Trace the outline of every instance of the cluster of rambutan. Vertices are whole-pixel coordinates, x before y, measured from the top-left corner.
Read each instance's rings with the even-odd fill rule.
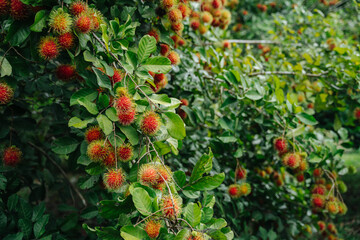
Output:
[[[108,168],[108,172],[104,174],[103,181],[107,189],[116,191],[122,187],[125,181],[125,176],[123,170],[120,168],[114,168],[117,164],[117,160],[120,160],[122,162],[127,162],[131,160],[133,156],[133,149],[131,145],[123,143],[115,148],[112,146],[110,142],[103,138],[106,137],[99,126],[92,126],[87,129],[85,133],[85,139],[88,144],[87,153],[88,157],[94,162],[98,162],[105,167]]]
[[[172,174],[171,169],[167,166],[163,165],[159,163],[148,163],[142,165],[138,173],[138,179],[141,184],[154,188],[154,189],[163,190],[167,183],[170,183],[172,178]]]
[[[186,119],[187,118],[187,114],[186,113],[182,108],[182,106],[187,106],[189,105],[189,101],[186,99],[180,99],[181,103],[179,108],[176,110],[179,112],[177,112],[179,116],[183,119]]]
[[[246,180],[247,174],[247,170],[242,166],[238,166],[235,171],[235,183],[238,179],[240,182],[240,183],[231,184],[228,188],[228,193],[231,198],[235,199],[240,198],[240,197],[249,195],[251,192],[251,187],[249,183],[245,182]]]
[[[10,103],[13,98],[14,94],[14,92],[13,88],[8,85],[8,84],[4,82],[0,82],[0,105],[5,105],[9,103]]]
[[[264,178],[268,178],[274,171],[272,167],[270,166],[266,166],[266,167],[262,169],[258,167],[257,166],[254,170],[254,172],[257,174],[261,177]]]
[[[24,4],[22,1],[18,0],[0,0],[0,17],[10,15],[13,19],[18,20],[24,20],[35,14],[37,12],[43,8],[41,7],[35,7],[28,5]]]
[[[70,49],[74,46],[75,40],[74,34],[72,32],[73,30],[85,34],[90,32],[99,30],[102,19],[102,15],[98,10],[91,8],[84,1],[77,1],[70,4],[69,8],[53,8],[49,16],[49,26],[54,35],[51,35],[41,38],[38,49],[39,55],[46,60],[51,60],[57,58],[62,50]],[[61,65],[56,71],[56,75],[62,80],[69,80],[76,76],[75,66],[69,65]]]
[[[322,239],[335,240],[339,240],[341,239],[336,236],[337,234],[337,229],[334,223],[327,223],[323,221],[318,221],[317,223],[317,227],[321,235]]]
[[[18,165],[22,158],[22,152],[18,147],[14,146],[10,146],[10,147],[5,148],[2,154],[2,160],[4,165],[7,166],[16,167],[14,166]]]
[[[258,3],[256,6],[261,12],[266,12],[268,8],[265,4]]]
[[[168,82],[167,76],[163,73],[156,74],[153,72],[149,71],[149,74],[153,77],[154,81],[154,85],[153,85],[149,83],[150,87],[152,88],[155,93],[158,92],[166,86]],[[163,45],[162,43],[161,45]]]
[[[190,17],[190,27],[195,30],[198,30],[201,35],[205,34],[208,30],[210,26],[214,27],[218,27],[222,29],[226,29],[231,21],[231,14],[229,10],[225,9],[226,1],[224,0],[201,0],[201,12],[192,12]]]

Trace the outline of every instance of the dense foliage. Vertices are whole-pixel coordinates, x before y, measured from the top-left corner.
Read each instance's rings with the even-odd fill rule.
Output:
[[[137,1],[67,1],[63,2],[43,1],[0,0],[1,30],[0,139],[3,164],[0,168],[0,236],[4,239],[205,239],[349,239],[357,236],[336,229],[347,209],[346,200],[341,195],[348,190],[342,176],[355,173],[355,169],[344,165],[343,157],[344,151],[358,148],[360,111],[359,82],[360,57],[358,3],[347,1],[307,1],[303,4],[292,1],[276,1],[272,2],[225,0],[177,1],[171,0]]]

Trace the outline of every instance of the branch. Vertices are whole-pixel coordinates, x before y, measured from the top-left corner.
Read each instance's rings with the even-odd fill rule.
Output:
[[[87,208],[87,203],[85,199],[78,189],[76,187],[69,179],[67,175],[60,165],[52,158],[41,148],[37,146],[31,142],[28,142],[28,144],[40,152],[49,160],[56,166],[67,181],[69,183],[73,190],[74,190],[81,200],[85,208],[86,206]]]
[[[252,77],[260,75],[299,75],[304,75],[310,77],[320,77],[329,73],[329,71],[326,71],[318,74],[312,73],[303,73],[305,74],[295,72],[279,71],[272,71],[274,72],[268,71],[264,71],[266,72],[257,72],[248,74],[249,77]]]
[[[229,40],[225,40],[231,43],[248,44],[280,44],[280,42],[278,42],[270,40],[247,40],[235,39],[231,39]]]

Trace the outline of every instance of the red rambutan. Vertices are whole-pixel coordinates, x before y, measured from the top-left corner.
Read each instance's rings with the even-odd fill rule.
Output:
[[[110,151],[107,155],[105,159],[103,159],[102,164],[108,168],[114,167],[116,164],[115,152],[114,151]]]
[[[279,137],[275,139],[273,145],[274,143],[274,148],[280,153],[284,153],[288,151],[288,148],[286,139],[282,137]]]
[[[315,207],[319,208],[323,208],[325,205],[325,201],[324,196],[318,194],[314,194],[313,196],[312,194],[312,205]]]
[[[125,75],[125,74],[122,70],[118,69],[114,69],[114,74],[111,79],[113,85],[114,84],[118,82],[121,82]]]
[[[72,48],[72,47],[74,44],[74,37],[72,33],[70,32],[66,32],[68,33],[61,34],[58,38],[58,42],[60,46],[64,49],[68,49]]]
[[[40,42],[38,49],[39,49],[39,54],[43,59],[48,60],[55,59],[59,54],[59,46],[57,41],[54,37],[48,36],[47,37],[43,37]]]
[[[170,51],[170,46],[166,44],[160,44],[160,53],[161,55],[166,57],[169,53]]]
[[[87,154],[90,159],[95,162],[99,161],[103,161],[107,156],[109,153],[108,148],[110,147],[102,140],[93,140],[88,146],[87,150]]]
[[[8,84],[4,82],[0,82],[0,105],[4,105],[9,103],[12,99],[14,95],[14,91]]]
[[[70,65],[60,65],[56,70],[56,75],[58,78],[59,79],[64,81],[68,81],[74,78],[76,74],[76,71],[74,66]]]
[[[181,198],[177,196],[170,197],[172,196],[170,195],[163,195],[161,202],[161,207],[164,217],[168,218],[173,219],[176,217],[178,217],[181,211]]]
[[[112,169],[108,171],[108,172],[104,174],[103,180],[106,187],[109,190],[115,191],[121,188],[125,181],[125,177],[123,172],[121,168],[117,168],[119,169]]]
[[[240,166],[240,167],[237,168],[235,172],[235,178],[239,180],[245,179],[247,175],[247,173],[246,169]]]
[[[138,173],[138,180],[144,185],[151,186],[156,184],[158,179],[158,174],[156,165],[152,164],[153,163],[149,163],[147,164],[143,164],[140,168],[139,172]]]
[[[104,135],[100,127],[98,126],[92,126],[88,128],[85,133],[85,141],[86,139],[87,143],[91,143],[91,142],[96,140],[100,140],[104,138]]]
[[[0,16],[3,16],[8,14],[9,12],[10,3],[9,0],[0,0]]]
[[[80,15],[82,13],[86,12],[88,8],[88,5],[84,2],[80,1],[76,1],[71,4],[69,9],[70,9],[71,14],[75,15],[76,16]]]
[[[184,19],[190,15],[191,11],[191,10],[186,4],[182,3],[181,2],[178,6],[178,8],[181,12],[182,14],[182,18]]]
[[[160,34],[158,30],[154,28],[153,28],[146,34],[155,38],[157,43],[160,41]]]
[[[321,177],[323,173],[323,172],[321,168],[316,168],[315,170],[314,168],[313,175],[315,177]]]
[[[87,13],[82,13],[76,18],[75,22],[75,26],[80,32],[85,34],[89,32],[92,28],[92,21],[90,17]]]
[[[171,8],[175,5],[175,0],[160,0],[160,3],[161,7],[165,9],[165,10],[169,10]]]
[[[72,20],[71,16],[67,13],[61,8],[57,8],[59,9],[53,9],[50,14],[49,17],[49,25],[55,32],[59,34],[63,34],[68,32],[71,30]]]
[[[190,25],[193,30],[197,30],[200,26],[200,21],[196,18],[194,18],[190,20]]]
[[[3,164],[7,166],[13,166],[13,167],[17,165],[21,160],[22,154],[21,150],[15,146],[12,146],[5,149],[2,155]]]
[[[312,193],[315,194],[324,195],[326,193],[326,189],[324,185],[319,184],[319,185],[314,186],[313,190],[312,188]]]
[[[129,111],[123,112],[118,112],[118,117],[120,124],[127,126],[128,125],[132,124],[134,122],[136,113],[135,108],[131,108]]]
[[[154,239],[158,237],[160,232],[161,224],[161,223],[162,222],[151,219],[149,220],[147,220],[144,225],[144,229],[145,231],[151,239]]]
[[[178,53],[174,51],[171,51],[168,55],[167,57],[171,62],[172,65],[178,65],[180,62],[180,57]]]
[[[175,8],[171,9],[168,13],[168,16],[169,20],[173,23],[177,23],[182,20],[182,13],[179,9]]]
[[[160,127],[161,123],[159,115],[152,111],[150,111],[143,114],[140,124],[140,128],[143,133],[147,135],[151,136],[155,135],[158,131]]]
[[[132,159],[133,155],[133,149],[131,145],[129,144],[123,144],[117,148],[117,156],[121,162],[126,162]]]
[[[228,189],[228,194],[229,192],[230,197],[236,199],[234,198],[239,198],[241,196],[240,185],[236,184],[231,184],[233,185],[230,185]]]
[[[27,18],[28,16],[29,18],[29,6],[23,3],[19,0],[11,0],[10,7],[10,13],[12,17],[16,20],[22,20]]]

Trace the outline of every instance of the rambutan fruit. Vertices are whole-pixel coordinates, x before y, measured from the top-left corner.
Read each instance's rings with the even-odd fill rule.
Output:
[[[113,191],[119,190],[121,188],[125,181],[125,177],[122,169],[120,168],[116,169],[112,169],[105,173],[103,179],[105,185],[108,190]]]
[[[202,22],[207,23],[211,23],[213,21],[213,17],[211,13],[207,11],[205,11],[201,13],[201,18]]]
[[[185,39],[181,38],[180,38],[178,42],[178,45],[181,46],[185,46],[186,44],[186,43]]]
[[[201,24],[198,29],[200,34],[203,35],[208,31],[208,27],[202,24]]]
[[[39,54],[43,59],[48,60],[55,59],[59,54],[59,46],[57,41],[54,37],[48,36],[47,37],[43,37],[41,40],[38,48]]]
[[[220,18],[223,22],[225,22],[231,19],[231,15],[230,11],[229,11],[225,9],[223,10],[222,10]]]
[[[64,81],[68,81],[74,78],[76,74],[76,71],[74,66],[65,64],[67,65],[60,65],[56,70],[56,74],[57,78]]]
[[[162,184],[166,182],[170,181],[172,173],[169,167],[167,166],[158,165],[156,170],[158,174],[156,182],[158,184]]]
[[[181,31],[182,32],[184,28],[184,26],[182,22],[177,22],[179,23],[172,23],[171,25],[171,29],[175,32],[180,35]]]
[[[30,14],[29,8],[30,7],[19,0],[11,0],[10,5],[10,13],[12,17],[16,20],[22,20],[28,18]]]
[[[230,49],[231,47],[231,46],[230,42],[225,40],[226,41],[223,41],[222,45],[223,49]]]
[[[49,17],[49,25],[55,32],[59,34],[63,34],[69,32],[70,32],[72,24],[73,23],[70,14],[64,12],[63,8],[59,8],[57,9],[53,9],[50,14]]]
[[[150,136],[154,136],[158,131],[160,127],[161,123],[161,121],[160,116],[156,113],[152,111],[150,111],[143,114],[140,124],[140,128],[142,132],[146,135]]]
[[[338,202],[338,204],[339,212],[337,212],[341,215],[343,215],[347,213],[347,209],[348,210],[346,205],[342,202]]]
[[[179,3],[178,8],[181,12],[182,13],[182,17],[183,19],[187,18],[190,14],[191,13],[191,9],[188,7],[189,6],[183,3]]]
[[[172,65],[178,65],[180,62],[180,57],[178,53],[174,51],[171,51],[168,55],[167,57],[171,62]]]
[[[179,105],[182,106],[188,106],[189,105],[189,101],[186,99],[180,99],[181,104]]]
[[[311,192],[314,194],[325,195],[326,191],[326,189],[324,185],[320,184],[316,185],[315,185],[312,190]]]
[[[177,23],[181,21],[182,19],[182,13],[178,8],[175,8],[171,9],[168,13],[168,19],[173,23]]]
[[[183,119],[186,119],[187,118],[187,114],[184,110],[180,108],[179,110],[178,108],[178,112],[177,112],[179,116]]]
[[[58,42],[61,48],[66,49],[71,49],[73,47],[74,43],[74,37],[72,33],[70,32],[69,32],[59,35],[58,40]]]
[[[160,0],[160,3],[161,7],[165,9],[166,10],[168,10],[173,7],[176,3],[176,1],[174,0]]]
[[[158,174],[156,165],[151,163],[147,163],[149,164],[143,164],[140,168],[139,172],[138,173],[138,180],[139,180],[141,184],[149,186],[155,185],[157,182],[158,178]]]
[[[192,11],[190,15],[191,18],[200,18],[200,16],[199,12],[195,11]]]
[[[240,166],[240,167],[237,168],[235,172],[235,178],[238,180],[246,179],[247,175],[247,173],[246,169]]]
[[[92,19],[91,19],[89,14],[85,13],[81,13],[75,20],[75,24],[74,24],[76,28],[77,29],[82,33],[86,34],[87,33],[92,29]]]
[[[241,183],[239,189],[242,196],[246,196],[250,194],[251,192],[251,187],[249,183]]]
[[[160,232],[161,224],[161,222],[153,219],[150,219],[145,221],[144,228],[145,231],[151,239],[154,239],[158,237]]]
[[[172,39],[174,43],[174,47],[177,48],[177,44],[180,38],[176,35],[172,35],[174,36],[171,36],[171,40]]]
[[[328,177],[333,180],[336,180],[338,176],[337,172],[333,171],[328,173]]]
[[[296,176],[297,181],[299,182],[303,182],[305,178],[304,179],[304,174],[302,173],[298,173]]]
[[[337,230],[334,224],[333,223],[329,223],[327,226],[327,230],[331,233],[336,234],[337,232]]]
[[[93,8],[89,8],[89,10],[88,12],[90,16],[91,20],[91,30],[96,31],[98,31],[100,27],[100,25],[103,21],[103,17],[100,11],[97,10]]]
[[[305,160],[301,160],[299,165],[298,170],[302,172],[306,170],[307,170],[308,166],[308,164]]]
[[[195,30],[199,29],[200,25],[200,22],[198,18],[192,18],[190,21],[190,25],[193,30]]]
[[[286,139],[282,137],[279,137],[275,139],[273,143],[274,145],[275,150],[276,150],[280,153],[284,153],[288,151],[288,147]]]
[[[114,84],[118,82],[121,82],[122,80],[125,76],[125,72],[119,69],[114,69],[114,74],[111,78],[112,84]]]
[[[310,103],[306,106],[310,109],[313,109],[314,108],[314,104],[312,103]]]
[[[314,168],[313,175],[315,177],[321,177],[323,173],[323,170],[320,168],[316,168],[315,170]]]
[[[346,193],[347,191],[347,186],[343,181],[339,180],[338,179],[337,184],[338,188],[341,193]]]
[[[269,5],[273,8],[277,7],[276,6],[276,2],[271,2]]]
[[[360,118],[360,108],[356,108],[354,111],[354,116],[356,120],[359,120]]]
[[[122,112],[118,112],[118,117],[120,124],[127,126],[128,125],[132,124],[134,122],[136,113],[135,108],[132,108],[128,111]]]
[[[131,98],[127,95],[123,95],[115,99],[114,104],[114,106],[118,112],[127,112],[132,110],[134,105]]]
[[[245,16],[248,15],[248,11],[244,10],[243,10],[242,14]]]
[[[71,4],[69,8],[72,15],[77,16],[81,14],[86,12],[88,8],[88,6],[85,2],[81,1],[76,1]]]
[[[329,213],[332,214],[337,214],[339,211],[338,203],[335,201],[328,201],[326,204],[326,208]]]
[[[14,90],[8,84],[4,82],[0,82],[0,105],[5,105],[9,103],[12,99],[14,95]]]
[[[222,10],[220,9],[215,9],[211,12],[212,14],[214,19],[213,20],[213,21],[216,20],[219,22],[217,26],[221,25],[220,24],[220,17],[222,13]]]
[[[102,160],[102,164],[108,168],[114,167],[116,165],[116,161],[115,152],[114,153],[113,149],[109,149],[109,151],[105,159]]]
[[[241,195],[240,185],[238,184],[233,184],[229,186],[228,189],[228,193],[230,197],[235,199],[240,197]]]
[[[90,159],[95,162],[102,161],[106,158],[109,152],[108,150],[109,146],[102,140],[93,140],[88,146],[87,150],[87,154]]]
[[[286,166],[287,166],[293,169],[298,167],[300,163],[300,157],[298,153],[289,153],[285,155],[282,159],[283,165]]]
[[[320,184],[324,185],[326,183],[326,179],[324,178],[316,178],[315,182],[316,184]]]
[[[153,28],[146,34],[155,38],[157,43],[160,41],[160,34],[159,30],[155,29],[157,28]]]
[[[220,0],[213,0],[211,3],[212,7],[215,9],[217,9],[222,7],[222,1]]]
[[[153,92],[157,92],[164,88],[167,84],[168,82],[167,78],[165,74],[155,74],[154,79],[154,81],[155,87],[151,85],[151,88],[155,91]]]
[[[100,140],[104,138],[104,135],[100,127],[98,126],[92,126],[88,128],[85,133],[85,139],[89,145],[92,141]]]
[[[160,53],[161,55],[166,57],[169,53],[170,51],[171,50],[169,45],[165,44],[160,44]]]
[[[311,201],[313,206],[319,208],[324,208],[325,204],[325,200],[324,196],[317,194],[313,194],[311,197]]]
[[[118,157],[120,161],[125,162],[130,161],[132,159],[133,155],[133,147],[129,144],[123,144],[117,148],[117,157]]]
[[[9,12],[10,4],[9,0],[0,0],[0,16],[3,16],[8,14]]]
[[[161,200],[161,207],[164,217],[171,219],[173,219],[179,216],[181,211],[181,198],[177,196],[171,195],[163,195],[162,199]]]
[[[18,164],[21,160],[22,156],[22,152],[19,148],[15,146],[12,146],[5,149],[2,155],[3,164],[6,166],[10,166],[14,167],[14,166],[18,165]]]
[[[319,228],[319,231],[322,232],[326,229],[326,223],[323,221],[318,221],[317,224]]]
[[[275,180],[275,184],[280,187],[281,186],[285,185],[284,184],[283,180],[280,178]]]

